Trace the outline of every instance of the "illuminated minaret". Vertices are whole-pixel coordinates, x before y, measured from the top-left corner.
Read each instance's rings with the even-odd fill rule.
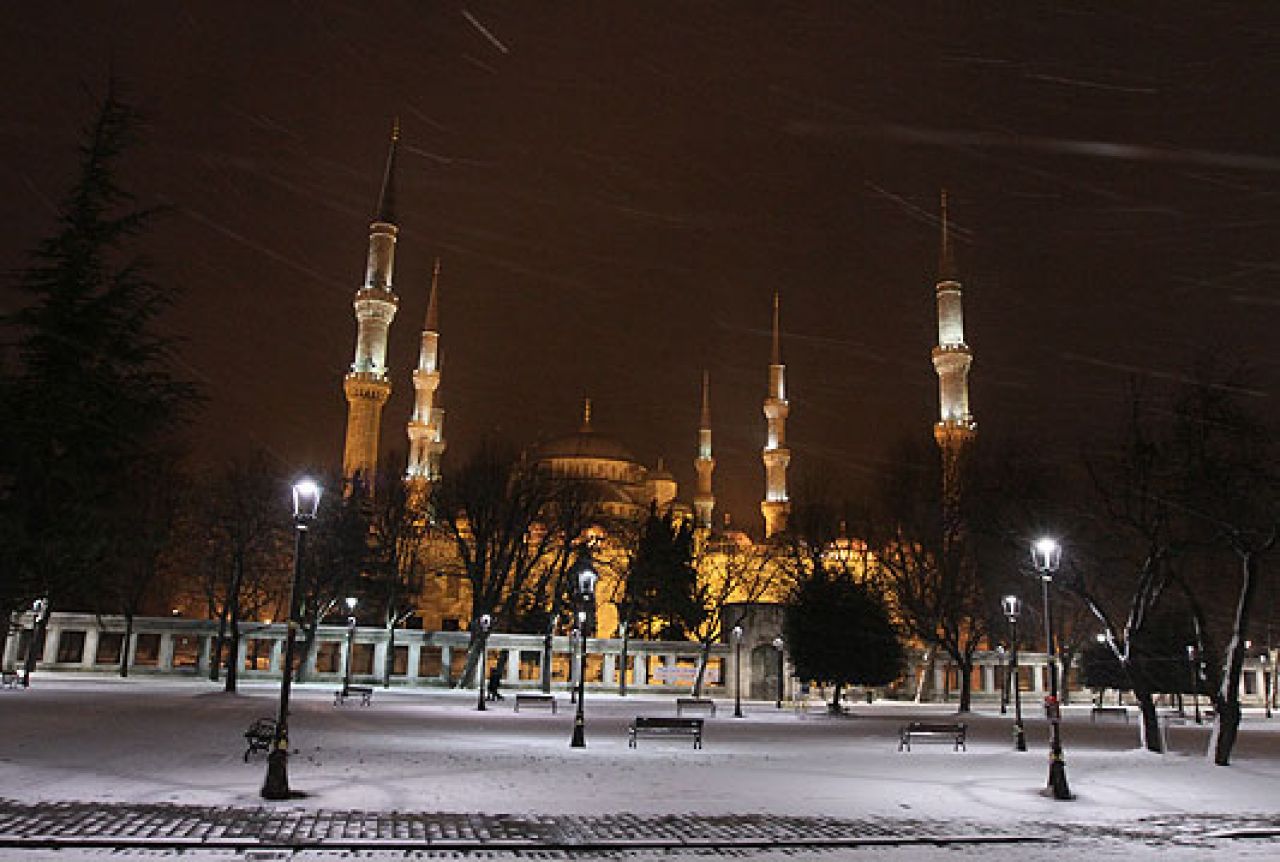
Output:
[[[702,402],[697,454],[694,463],[697,476],[697,485],[693,503],[695,510],[697,528],[705,531],[710,530],[715,501],[712,488],[712,476],[715,464],[712,454],[712,436],[710,424],[709,381],[708,372],[704,370],[702,381]]]
[[[407,427],[410,448],[406,479],[415,494],[426,494],[431,484],[439,478],[440,459],[446,445],[443,436],[443,410],[433,404],[440,381],[438,344],[439,338],[438,309],[438,283],[441,263],[437,257],[434,267],[425,324],[422,334],[418,365],[412,376],[415,393],[414,409]]]
[[[399,135],[398,120],[393,127],[377,213],[371,224],[365,282],[357,292],[353,303],[357,322],[357,341],[353,363],[344,380],[344,390],[349,407],[343,462],[344,477],[349,481],[361,477],[368,483],[376,471],[381,413],[391,391],[391,383],[387,375],[386,356],[389,327],[397,310],[398,300],[392,286],[395,247],[398,233],[394,211],[394,180],[396,147]]]
[[[976,425],[969,408],[968,374],[972,361],[972,354],[964,339],[961,285],[959,281],[950,237],[946,193],[944,189],[941,199],[941,246],[936,294],[938,317],[938,345],[932,350],[932,359],[939,381],[940,417],[934,428],[934,435],[942,455],[944,503],[953,516],[958,503],[961,461],[976,433]]]
[[[789,413],[789,404],[786,399],[785,370],[781,357],[779,315],[779,297],[775,291],[773,310],[772,353],[769,369],[769,390],[763,405],[763,412],[767,420],[767,440],[762,455],[765,471],[765,496],[760,508],[765,521],[765,533],[768,538],[785,529],[790,507],[786,484],[786,471],[790,458],[785,437],[785,423]]]

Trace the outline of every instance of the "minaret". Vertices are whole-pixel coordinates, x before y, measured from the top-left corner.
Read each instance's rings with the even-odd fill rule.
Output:
[[[790,507],[786,486],[786,471],[790,458],[790,450],[786,447],[785,423],[789,413],[789,404],[786,399],[785,378],[785,367],[782,363],[780,344],[779,297],[775,291],[773,310],[772,354],[769,369],[769,390],[763,404],[763,412],[767,420],[767,440],[762,455],[765,471],[765,496],[760,508],[765,521],[765,536],[771,537],[785,529]]]
[[[948,524],[953,527],[959,499],[960,467],[964,455],[976,434],[976,425],[970,410],[967,378],[973,355],[965,342],[962,307],[962,293],[950,238],[946,190],[941,195],[941,244],[938,281],[935,288],[938,318],[938,345],[932,350],[932,361],[939,379],[940,417],[934,428],[934,435],[941,452],[943,468],[943,495]]]
[[[696,517],[696,525],[699,530],[709,531],[712,525],[712,517],[715,501],[712,488],[712,476],[715,464],[712,454],[712,437],[710,424],[709,379],[708,371],[704,370],[702,380],[702,395],[701,420],[698,436],[697,456],[694,461],[697,478],[696,492],[693,500]]]
[[[386,364],[388,330],[398,306],[398,298],[392,288],[395,247],[398,233],[394,211],[394,183],[396,148],[399,135],[398,119],[393,127],[377,213],[371,224],[365,282],[355,295],[354,307],[357,324],[357,341],[353,363],[344,380],[344,390],[349,406],[343,461],[344,476],[349,482],[362,477],[366,483],[370,482],[377,466],[381,413],[391,391]]]
[[[419,361],[412,377],[415,394],[414,408],[407,427],[410,448],[406,479],[415,495],[425,495],[440,475],[440,459],[446,445],[443,436],[443,410],[433,404],[440,381],[438,344],[439,338],[438,309],[438,283],[441,263],[437,257],[434,267],[425,324],[422,332]]]

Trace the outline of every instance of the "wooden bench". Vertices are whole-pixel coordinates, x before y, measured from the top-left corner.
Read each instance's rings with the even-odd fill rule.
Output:
[[[900,734],[898,750],[911,750],[912,742],[929,742],[936,741],[953,743],[953,750],[967,750],[965,742],[967,727],[966,723],[942,722],[910,722],[900,728]]]
[[[517,692],[515,696],[514,712],[519,712],[522,705],[527,706],[549,707],[554,715],[557,711],[557,701],[555,696],[551,694],[541,693],[521,693]]]
[[[676,710],[677,716],[681,716],[685,709],[695,710],[699,709],[707,711],[713,718],[716,714],[716,706],[714,700],[707,698],[683,697],[676,697]]]
[[[275,739],[277,724],[275,719],[267,718],[259,718],[254,720],[244,734],[248,747],[244,755],[244,761],[248,762],[250,755],[255,751],[269,752]]]
[[[663,716],[637,716],[628,727],[629,739],[629,747],[635,748],[637,737],[642,735],[665,736],[692,736],[695,750],[702,748],[702,734],[704,719]]]
[[[8,670],[0,672],[0,687],[17,690],[19,677],[17,671]]]
[[[1108,707],[1100,706],[1096,706],[1091,709],[1091,722],[1096,723],[1098,716],[1109,717],[1121,717],[1127,725],[1129,717],[1127,708],[1122,706]]]
[[[360,706],[370,706],[373,692],[373,688],[368,686],[348,686],[344,688],[337,690],[334,697],[334,706],[345,705],[346,698],[360,696]]]

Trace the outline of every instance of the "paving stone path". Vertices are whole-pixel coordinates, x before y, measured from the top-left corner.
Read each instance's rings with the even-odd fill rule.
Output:
[[[593,851],[655,849],[833,848],[884,845],[996,844],[1070,841],[1073,828],[1069,823],[1016,822],[1006,825],[891,818],[847,819],[761,815],[737,816],[641,816],[622,814],[591,816],[534,816],[342,810],[308,810],[286,807],[210,807],[163,804],[29,803],[0,800],[0,847],[25,848],[293,848],[388,850]],[[1181,818],[1151,819],[1088,829],[1096,836],[1100,829],[1116,839],[1184,843],[1246,835],[1280,835],[1280,819]]]

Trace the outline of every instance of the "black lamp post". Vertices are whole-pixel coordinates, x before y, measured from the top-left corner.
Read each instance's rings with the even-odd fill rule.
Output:
[[[351,681],[352,657],[354,646],[354,638],[357,622],[354,611],[359,599],[355,597],[346,597],[345,603],[348,610],[347,627],[347,648],[342,691],[344,696],[348,694]]]
[[[478,682],[478,690],[477,711],[486,711],[485,694],[487,663],[487,638],[492,622],[491,614],[481,614],[477,619],[476,625],[480,641],[480,655],[476,670]]]
[[[1200,711],[1199,698],[1199,670],[1197,664],[1197,647],[1193,644],[1186,645],[1186,652],[1193,685],[1192,687],[1193,697],[1195,722],[1202,725],[1202,716]]]
[[[585,747],[585,717],[584,713],[585,675],[588,612],[595,600],[595,591],[598,578],[588,546],[584,543],[570,573],[579,606],[578,610],[580,653],[578,668],[578,683],[577,706],[571,742],[571,747],[578,748]]]
[[[1264,718],[1272,718],[1272,712],[1271,697],[1274,684],[1274,675],[1270,667],[1270,650],[1268,649],[1259,656],[1263,671]]]
[[[777,651],[778,665],[778,676],[777,695],[775,707],[781,710],[784,693],[784,677],[785,673],[784,654],[784,650],[785,644],[783,638],[779,636],[774,639],[772,643]]]
[[[735,657],[735,703],[734,718],[740,718],[744,717],[741,709],[741,643],[743,632],[741,625],[735,625],[732,631],[732,636],[734,641]]]
[[[619,697],[625,697],[627,693],[626,682],[628,667],[628,657],[629,635],[627,615],[623,606],[619,605],[619,615],[618,632],[622,642],[620,665],[618,670],[619,688]]]
[[[279,709],[274,740],[268,759],[268,771],[260,793],[265,799],[288,799],[294,796],[289,786],[287,767],[289,742],[287,727],[297,625],[295,604],[297,596],[307,528],[316,515],[321,494],[320,486],[308,478],[293,484],[293,508],[296,539],[294,567],[291,580],[286,613],[287,630]]]
[[[36,642],[43,632],[43,626],[47,619],[50,606],[48,598],[39,598],[32,604],[33,617],[31,633],[24,659],[23,688],[29,688],[31,674],[36,666]],[[122,649],[127,650],[129,645],[125,643]]]
[[[1018,660],[1018,643],[1017,622],[1020,615],[1021,605],[1020,599],[1014,595],[1005,595],[1002,600],[1002,607],[1005,615],[1011,626],[1011,664],[1010,683],[1014,693],[1015,713],[1014,735],[1015,739],[1015,751],[1027,751],[1025,734],[1021,711],[1020,686]]]
[[[1033,562],[1042,582],[1047,651],[1050,675],[1050,695],[1045,702],[1046,711],[1050,724],[1050,765],[1047,789],[1056,800],[1068,800],[1072,798],[1067,781],[1061,741],[1061,721],[1058,685],[1057,651],[1054,636],[1049,587],[1059,566],[1062,548],[1053,538],[1043,538],[1032,544],[1031,553]]]
[[[1009,681],[1008,664],[1006,657],[1006,651],[1004,645],[997,645],[996,649],[997,655],[1000,692],[1000,711],[1002,715],[1007,714],[1008,692]]]

